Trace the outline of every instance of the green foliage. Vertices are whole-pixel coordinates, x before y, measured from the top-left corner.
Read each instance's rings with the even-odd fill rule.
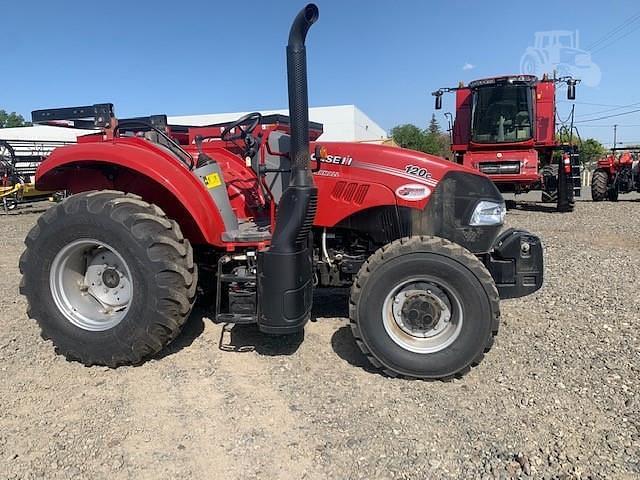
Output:
[[[449,136],[442,131],[434,114],[426,130],[423,130],[416,126],[411,124],[398,125],[391,130],[391,134],[394,141],[403,148],[407,148],[442,157],[450,157],[450,149]]]
[[[568,129],[562,129],[556,133],[556,139],[559,143],[566,144],[572,143],[578,145],[579,160],[584,168],[593,163],[606,154],[607,150],[598,140],[592,138],[588,138],[581,141],[576,135],[570,136]]]
[[[31,124],[30,122],[26,122],[23,117],[15,112],[8,113],[4,110],[0,110],[0,128],[6,128],[26,126],[30,126]]]
[[[584,140],[579,147],[580,160],[583,166],[590,164],[597,161],[600,158],[605,155],[607,150],[600,142],[592,138],[587,138],[589,139]]]

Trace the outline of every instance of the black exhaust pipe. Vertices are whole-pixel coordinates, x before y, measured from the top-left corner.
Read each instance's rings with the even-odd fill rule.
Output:
[[[291,26],[287,48],[287,67],[290,122],[290,138],[291,181],[280,200],[270,248],[258,253],[258,294],[259,310],[258,323],[260,330],[267,333],[286,334],[300,332],[310,317],[312,303],[313,275],[311,231],[317,207],[317,194],[310,168],[308,102],[305,38],[311,25],[317,21],[320,12],[315,4],[309,4],[298,13]]]
[[[317,20],[319,13],[317,6],[313,4],[309,4],[299,12],[291,26],[287,48],[287,67],[291,138],[290,154],[292,163],[292,185],[307,186],[313,185],[310,169],[308,102],[306,54],[305,40],[309,29]]]

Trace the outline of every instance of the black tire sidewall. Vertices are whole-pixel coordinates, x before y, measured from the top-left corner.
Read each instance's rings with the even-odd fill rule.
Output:
[[[372,273],[362,290],[357,310],[357,321],[364,343],[379,361],[390,370],[405,375],[426,378],[440,378],[452,375],[464,369],[483,353],[486,340],[492,334],[492,313],[487,293],[477,276],[463,264],[448,256],[430,252],[416,252],[398,256],[383,263]],[[462,329],[454,342],[442,351],[426,354],[415,353],[404,349],[391,338],[384,327],[382,315],[384,302],[390,291],[402,282],[414,277],[419,278],[430,277],[458,299],[462,309],[463,320]]]

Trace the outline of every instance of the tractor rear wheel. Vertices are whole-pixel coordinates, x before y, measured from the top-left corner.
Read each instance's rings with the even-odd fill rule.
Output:
[[[499,324],[499,296],[492,278],[478,258],[459,245],[437,237],[417,236],[397,240],[376,251],[361,268],[352,287],[350,301],[350,317],[352,331],[358,345],[373,365],[389,375],[428,379],[444,379],[463,375],[480,362],[491,346]]]
[[[72,360],[77,360],[87,365],[99,364],[114,367],[125,364],[136,364],[159,351],[177,336],[189,315],[195,299],[197,276],[191,245],[184,239],[176,222],[167,218],[159,208],[143,201],[139,197],[114,191],[95,191],[72,196],[45,212],[25,240],[27,247],[20,260],[20,269],[22,274],[21,293],[26,296],[29,305],[28,314],[39,323],[43,338],[52,340],[57,352]]]
[[[595,203],[607,199],[608,189],[608,175],[606,171],[602,170],[596,170],[593,174],[591,182],[591,187],[592,199]]]

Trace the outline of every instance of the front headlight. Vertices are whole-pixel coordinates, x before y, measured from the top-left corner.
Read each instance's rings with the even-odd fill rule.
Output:
[[[480,201],[476,206],[470,220],[470,226],[503,225],[506,213],[506,207],[504,202],[484,201]]]

